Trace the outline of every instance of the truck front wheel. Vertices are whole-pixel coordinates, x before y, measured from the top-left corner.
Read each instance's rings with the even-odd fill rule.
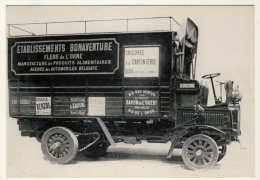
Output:
[[[217,160],[218,160],[219,152],[218,147],[216,143],[211,137],[201,134],[197,135],[195,135],[187,139],[184,143],[182,149],[182,156],[183,160],[187,167],[194,170],[203,169],[209,168],[216,164]]]
[[[219,148],[219,153],[220,151],[219,156],[217,162],[218,162],[223,159],[226,154],[227,149],[226,145],[222,145],[221,148],[220,150]]]
[[[53,127],[46,131],[43,136],[41,140],[41,145],[42,151],[44,155],[49,161],[54,162],[59,164],[63,164],[67,163],[73,159],[74,159],[78,151],[78,142],[77,138],[72,131],[64,127]]]

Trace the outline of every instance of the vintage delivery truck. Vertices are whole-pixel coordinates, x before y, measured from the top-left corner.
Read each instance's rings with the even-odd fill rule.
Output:
[[[178,29],[173,29],[171,25],[169,30],[157,31],[127,31],[112,33],[87,33],[59,35],[49,34],[42,35],[8,36],[8,76],[9,98],[9,116],[17,119],[22,136],[35,137],[41,144],[43,154],[50,161],[60,164],[69,163],[80,151],[87,156],[103,156],[110,145],[115,147],[118,142],[137,144],[145,140],[151,143],[164,143],[171,142],[167,158],[171,158],[174,148],[182,148],[182,158],[187,167],[194,170],[211,167],[225,156],[228,144],[233,141],[237,141],[240,134],[240,108],[239,103],[241,96],[237,89],[233,89],[233,81],[225,81],[226,99],[223,103],[215,94],[213,78],[220,75],[220,73],[209,74],[202,77],[211,80],[216,105],[207,106],[208,96],[208,87],[199,83],[195,78],[199,29],[192,20],[187,19],[185,26],[181,26],[170,17],[168,22],[177,24]],[[8,26],[14,28],[19,26],[13,25]]]

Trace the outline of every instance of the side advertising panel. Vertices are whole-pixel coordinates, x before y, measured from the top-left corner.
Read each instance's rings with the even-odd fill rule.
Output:
[[[36,115],[51,115],[51,97],[36,97]]]
[[[158,77],[159,75],[159,46],[137,46],[135,47],[125,47],[125,62],[124,77]]]
[[[11,48],[11,70],[17,75],[47,75],[70,74],[114,74],[119,67],[119,43],[113,38],[105,38],[101,39],[82,39],[60,40],[32,41],[16,42]]]
[[[88,100],[88,115],[91,116],[121,116],[122,114],[122,97],[89,97]]]
[[[86,115],[86,98],[84,97],[54,97],[54,103],[53,101],[54,109],[54,115],[62,115],[81,116]]]
[[[104,116],[105,114],[105,97],[89,97],[88,100],[88,108],[89,106],[88,112],[90,116],[95,115],[100,116]]]
[[[25,97],[21,97],[20,100],[20,115],[51,115],[51,97],[39,97],[27,96]],[[12,115],[16,115],[19,111],[18,107],[18,98],[16,97],[11,97],[10,100],[10,112]]]
[[[10,111],[10,116],[16,116],[20,112],[20,115],[34,115],[38,116],[45,115],[51,115],[51,110],[53,107],[53,115],[60,116],[88,116],[86,115],[93,116],[122,116],[122,97],[88,97],[86,102],[86,97],[79,96],[77,97],[71,97],[65,96],[57,97],[53,97],[53,106],[51,106],[51,97],[37,97],[29,96],[20,98],[20,111],[19,110],[18,99],[15,95],[14,97],[10,97],[9,105]]]
[[[126,90],[125,93],[125,115],[128,116],[158,116],[158,109],[159,103],[158,105],[159,99],[159,91],[153,90],[147,90],[143,89],[141,90]]]

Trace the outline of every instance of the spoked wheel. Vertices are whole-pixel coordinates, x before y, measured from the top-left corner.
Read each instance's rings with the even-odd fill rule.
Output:
[[[78,142],[77,138],[73,133],[72,131],[66,128],[62,127],[53,127],[46,131],[43,136],[41,140],[41,145],[42,151],[44,155],[49,161],[54,162],[60,164],[64,164],[74,159],[78,151]]]
[[[85,150],[81,152],[86,156],[89,157],[100,157],[105,155],[108,148],[108,145],[104,142],[96,142],[98,143],[94,144]]]
[[[227,149],[226,145],[223,145],[218,148],[220,148],[219,151],[220,152],[219,155],[217,162],[223,159],[226,154]]]
[[[218,160],[219,152],[218,147],[214,140],[208,136],[200,134],[199,135],[195,135],[187,139],[184,144],[182,150],[182,157],[184,162],[189,168],[194,170],[203,169],[209,168],[216,164],[217,160]]]

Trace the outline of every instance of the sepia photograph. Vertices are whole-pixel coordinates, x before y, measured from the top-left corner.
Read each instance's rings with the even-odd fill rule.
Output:
[[[256,59],[259,26],[256,22],[256,14],[258,10],[255,5],[101,5],[70,5],[8,4],[3,7],[5,11],[5,23],[1,23],[5,40],[1,39],[1,51],[7,55],[1,59],[4,69],[4,103],[6,114],[3,130],[6,138],[1,138],[1,144],[6,148],[0,156],[5,158],[4,178],[224,178],[256,178],[259,155],[258,150],[259,142],[256,104],[259,97],[255,87],[259,85],[258,73],[259,59]]]

